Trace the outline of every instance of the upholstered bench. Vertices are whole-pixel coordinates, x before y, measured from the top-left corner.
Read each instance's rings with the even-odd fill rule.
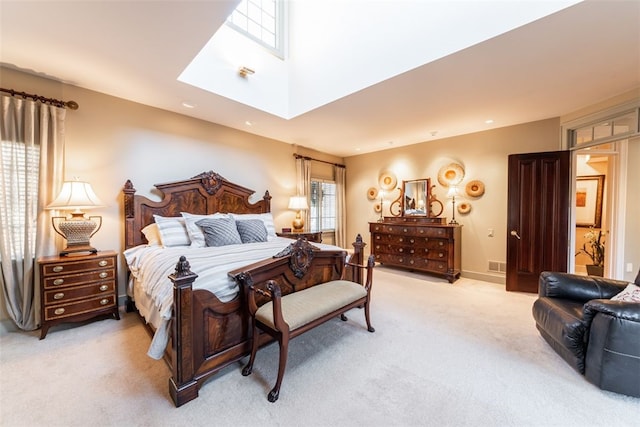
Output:
[[[370,322],[369,309],[374,257],[370,256],[366,266],[344,262],[344,251],[341,256],[332,258],[336,264],[327,270],[344,271],[344,265],[367,270],[365,285],[340,278],[326,281],[304,281],[304,289],[295,290],[290,281],[301,280],[306,276],[294,267],[298,274],[288,275],[285,280],[280,280],[290,291],[284,296],[280,284],[275,280],[267,280],[263,286],[256,286],[253,282],[250,272],[245,272],[239,280],[246,286],[247,305],[253,333],[250,360],[241,372],[245,377],[251,374],[257,351],[260,344],[260,330],[277,340],[279,344],[279,365],[276,383],[268,395],[268,400],[273,403],[278,399],[287,359],[289,340],[337,316],[346,321],[345,312],[356,307],[363,307],[368,331],[375,332]],[[296,252],[295,248],[292,253],[288,254],[291,266],[302,257],[310,261],[306,269],[313,278],[313,252]],[[325,260],[321,268],[331,267],[327,253],[336,251],[323,251],[315,253],[317,257],[322,256]],[[326,274],[318,274],[317,278],[326,277]]]

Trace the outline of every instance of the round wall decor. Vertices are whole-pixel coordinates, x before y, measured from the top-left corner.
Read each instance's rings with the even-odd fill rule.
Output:
[[[386,191],[395,189],[397,182],[397,178],[393,172],[387,171],[383,171],[379,176],[379,187]]]
[[[485,191],[485,187],[483,183],[479,180],[473,180],[469,182],[468,182],[465,188],[467,195],[471,196],[472,197],[479,197],[483,195]]]
[[[378,194],[378,189],[374,187],[370,187],[367,191],[367,196],[369,200],[373,200],[377,198]]]
[[[456,185],[460,183],[464,177],[464,171],[463,167],[459,164],[455,163],[451,163],[451,164],[444,166],[439,170],[438,175],[438,182],[442,185],[446,187],[452,185]]]
[[[374,210],[376,213],[380,213],[382,208],[381,204],[379,203],[381,202],[378,202],[374,204]]]
[[[457,205],[457,209],[460,214],[466,214],[470,212],[471,211],[471,207],[470,203],[466,202],[462,202]]]

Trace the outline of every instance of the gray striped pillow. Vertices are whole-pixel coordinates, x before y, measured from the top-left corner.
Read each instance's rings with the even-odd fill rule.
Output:
[[[242,242],[233,218],[208,218],[197,221],[196,224],[201,227],[204,234],[206,246],[210,247],[215,246],[222,246],[234,244],[241,244]]]
[[[259,219],[252,219],[250,220],[242,220],[236,221],[236,226],[241,239],[242,243],[267,242],[267,230],[263,221]]]
[[[185,246],[190,245],[191,242],[187,232],[184,218],[180,217],[163,217],[158,215],[154,215],[154,220],[157,225],[161,237],[162,245],[167,247],[174,246]]]

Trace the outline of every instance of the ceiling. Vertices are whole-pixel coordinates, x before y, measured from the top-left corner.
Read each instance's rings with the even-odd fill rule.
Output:
[[[640,91],[640,1],[586,1],[412,69],[318,107],[288,120],[181,82],[176,79],[223,23],[238,1],[129,1],[115,2],[91,0],[81,2],[0,0],[0,63],[5,66],[122,98],[343,157],[468,133],[560,116],[634,89]],[[398,49],[429,49],[409,42]],[[182,106],[185,99],[198,106],[192,110]]]

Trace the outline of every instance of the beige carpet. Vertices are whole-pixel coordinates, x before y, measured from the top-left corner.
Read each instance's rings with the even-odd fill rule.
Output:
[[[241,377],[239,364],[208,381],[200,390],[200,397],[180,408],[173,407],[167,388],[169,372],[164,362],[151,360],[145,354],[150,338],[134,314],[123,314],[121,321],[102,320],[79,327],[53,327],[44,341],[38,341],[38,333],[11,333],[0,338],[0,426],[253,426],[580,426],[637,426],[640,419],[640,400],[602,391],[588,383],[553,352],[537,333],[530,311],[535,295],[504,292],[503,286],[462,278],[454,284],[428,276],[377,268],[373,293],[372,320],[376,333],[366,332],[362,310],[353,309],[346,324],[336,319],[291,342],[289,362],[278,402],[270,404],[265,397],[275,379],[278,349],[273,345],[259,352],[252,376]]]

